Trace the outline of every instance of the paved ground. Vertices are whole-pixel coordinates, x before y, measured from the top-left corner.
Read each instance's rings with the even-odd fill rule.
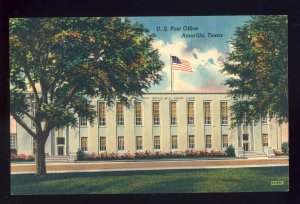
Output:
[[[137,162],[133,161],[125,161],[127,162],[119,161],[107,161],[76,163],[78,162],[68,163],[46,163],[47,172],[50,173],[75,172],[117,171],[149,170],[179,169],[197,169],[220,168],[235,168],[269,166],[288,166],[289,162],[288,158],[254,158],[252,159],[246,159],[224,160],[180,160],[176,161],[172,160],[168,161],[141,161]],[[32,173],[34,172],[35,166],[33,163],[29,164],[11,163],[11,174]]]

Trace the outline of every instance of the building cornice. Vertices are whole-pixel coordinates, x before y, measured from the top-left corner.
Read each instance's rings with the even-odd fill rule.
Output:
[[[229,94],[229,92],[176,92],[172,91],[174,92],[146,92],[142,95],[146,94],[147,95],[162,94]]]

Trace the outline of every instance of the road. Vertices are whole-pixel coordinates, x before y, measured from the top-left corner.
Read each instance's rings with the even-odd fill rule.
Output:
[[[117,171],[123,171],[146,170],[156,170],[179,169],[195,169],[230,168],[257,167],[272,166],[289,166],[289,158],[260,158],[252,159],[244,159],[222,160],[180,160],[174,161],[175,160],[160,161],[118,161],[108,161],[86,162],[59,163],[46,163],[47,173],[81,172],[94,172]],[[31,163],[11,163],[11,174],[34,173],[35,168],[35,164]]]

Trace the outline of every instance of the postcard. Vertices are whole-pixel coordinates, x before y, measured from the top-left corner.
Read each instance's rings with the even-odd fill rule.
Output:
[[[287,33],[288,17],[284,15],[234,16],[189,16],[127,17],[9,18],[10,103],[11,195],[87,194],[208,193],[224,192],[280,192],[289,190],[288,81],[288,54]]]

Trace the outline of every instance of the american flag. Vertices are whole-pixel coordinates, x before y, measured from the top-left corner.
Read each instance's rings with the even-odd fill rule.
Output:
[[[171,56],[172,60],[172,66],[173,70],[180,70],[189,72],[193,72],[192,68],[189,62],[185,60],[181,59],[179,59],[179,58],[175,56]]]

